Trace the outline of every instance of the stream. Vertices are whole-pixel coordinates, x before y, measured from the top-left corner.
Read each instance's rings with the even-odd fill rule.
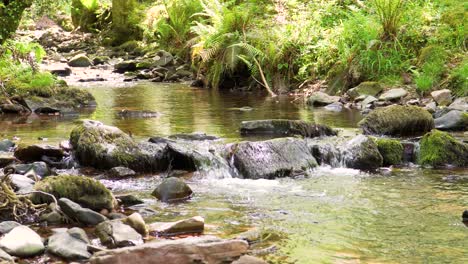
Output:
[[[307,178],[268,180],[248,180],[232,178],[187,177],[187,181],[194,191],[194,197],[186,203],[174,204],[164,204],[152,198],[151,192],[161,181],[160,177],[146,176],[116,181],[102,180],[115,193],[132,193],[143,199],[146,206],[158,212],[144,216],[147,222],[162,221],[173,221],[199,215],[205,217],[206,233],[226,237],[233,237],[254,227],[271,230],[279,235],[260,243],[258,248],[270,248],[274,244],[276,251],[265,258],[274,263],[468,263],[468,229],[461,221],[461,213],[468,208],[468,169],[435,170],[409,166],[370,174],[351,169],[320,167],[311,172],[311,176]],[[292,102],[292,97],[266,98],[258,95],[193,89],[183,84],[164,84],[142,83],[132,87],[99,87],[87,88],[95,97],[98,105],[95,111],[85,110],[75,115],[55,117],[0,117],[0,133],[3,138],[19,137],[22,144],[43,143],[38,137],[46,137],[49,144],[66,140],[78,119],[86,118],[98,120],[108,125],[116,126],[138,138],[144,138],[199,131],[222,138],[227,142],[240,141],[239,128],[241,121],[263,119],[299,119],[328,125],[340,129],[342,134],[357,134],[357,122],[363,117],[356,111],[331,112],[321,109],[309,109],[301,104]],[[158,111],[162,114],[159,118],[141,119],[122,119],[115,114],[122,109]]]

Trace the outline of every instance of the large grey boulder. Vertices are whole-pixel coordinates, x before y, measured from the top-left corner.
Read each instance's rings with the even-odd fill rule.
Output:
[[[0,246],[4,251],[13,256],[22,257],[29,257],[38,255],[42,253],[45,248],[41,238],[35,231],[26,226],[17,226],[4,236],[0,241]]]
[[[62,232],[59,232],[53,235],[49,238],[48,243],[47,252],[51,253],[65,259],[69,261],[76,260],[84,260],[89,259],[92,255],[87,251],[87,246],[90,242],[86,234],[83,229],[77,228],[73,228]]]
[[[106,217],[92,210],[87,208],[83,208],[78,204],[66,198],[62,198],[57,201],[61,209],[67,216],[73,220],[77,221],[79,223],[90,226],[94,226],[98,224],[107,220]]]
[[[317,163],[310,150],[305,140],[293,138],[278,138],[278,139],[256,142],[243,142],[236,144],[227,145],[228,150],[227,159],[232,161],[232,163],[239,172],[242,177],[250,179],[259,179],[263,178],[268,179],[293,176],[297,174],[302,174],[309,169],[317,166]]]
[[[363,170],[373,170],[378,168],[383,165],[383,158],[380,153],[377,145],[374,140],[364,135],[360,135],[356,137],[345,143],[342,147],[341,159],[348,168],[351,168]]]
[[[457,98],[453,103],[449,105],[448,109],[452,110],[467,111],[468,111],[468,97],[460,97],[462,98]]]
[[[111,248],[122,247],[134,246],[138,245],[143,244],[142,236],[130,226],[125,224],[120,220],[112,220],[103,222],[96,226],[95,233],[100,240],[102,244],[107,246]]]
[[[466,130],[468,126],[468,112],[464,112],[457,110],[451,110],[451,111],[434,120],[435,124],[435,128],[442,130]]]
[[[331,128],[325,125],[314,124],[299,120],[270,119],[272,120],[265,120],[243,121],[240,129],[241,135],[267,135],[271,136],[273,135],[283,137],[288,136],[292,136],[315,137],[336,135],[338,133]]]
[[[159,240],[134,247],[110,250],[96,253],[90,260],[91,264],[137,263],[141,264],[160,263],[173,263],[182,264],[205,263],[230,263],[234,260],[247,253],[248,247],[248,243],[241,240],[225,240],[210,236],[203,236],[201,237],[195,237],[173,240]]]
[[[164,180],[151,194],[163,202],[168,202],[182,200],[190,198],[193,192],[189,186],[182,180],[174,177],[171,177]]]

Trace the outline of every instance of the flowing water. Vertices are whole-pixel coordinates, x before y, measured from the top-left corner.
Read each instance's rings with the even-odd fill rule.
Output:
[[[225,237],[234,237],[240,233],[255,227],[268,230],[269,238],[259,244],[256,249],[269,248],[274,244],[277,250],[265,258],[275,263],[468,263],[468,229],[461,221],[461,213],[468,208],[468,170],[432,170],[413,167],[389,170],[376,174],[367,174],[355,170],[321,167],[314,170],[308,178],[269,180],[246,180],[231,178],[225,179],[186,177],[196,196],[186,203],[168,205],[155,201],[150,194],[160,181],[160,177],[149,176],[118,181],[102,180],[116,193],[132,193],[144,199],[147,205],[158,213],[146,214],[146,221],[172,221],[198,215],[205,217],[207,234],[213,234]],[[220,93],[192,89],[184,85],[141,84],[135,87],[101,87],[89,89],[97,98],[98,108],[94,111],[84,111],[77,116],[12,118],[3,116],[0,122],[0,132],[4,138],[16,136],[26,143],[37,142],[37,137],[47,137],[50,143],[66,139],[78,118],[91,118],[116,126],[140,138],[201,131],[221,137],[228,141],[241,141],[238,129],[241,121],[246,120],[275,118],[300,119],[325,124],[339,128],[345,133],[356,134],[356,125],[361,117],[358,113],[350,111],[336,113],[318,109],[309,109],[287,97],[276,99],[265,98],[255,94]],[[162,117],[150,119],[119,119],[115,113],[123,109],[158,111],[162,113]],[[247,106],[254,108],[249,111],[240,108]]]

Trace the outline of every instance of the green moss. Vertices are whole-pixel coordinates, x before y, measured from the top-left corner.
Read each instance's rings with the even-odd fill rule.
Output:
[[[353,99],[358,97],[361,95],[368,95],[375,96],[380,93],[383,89],[383,87],[377,82],[362,82],[356,87],[348,91],[348,95]]]
[[[394,105],[377,109],[366,116],[363,120],[359,122],[359,125],[363,130],[365,134],[390,135],[416,135],[425,133],[434,128],[434,121],[432,115],[426,110],[420,107],[412,106],[407,106]]]
[[[428,165],[436,167],[445,166],[443,165],[449,164],[462,167],[468,165],[468,144],[464,143],[458,141],[449,134],[438,130],[432,130],[431,132],[426,134],[420,142],[419,164],[424,165]]]
[[[403,153],[404,149],[402,144],[397,140],[391,139],[380,138],[376,140],[376,141],[378,148],[379,151],[383,158],[383,163],[385,166],[394,165],[400,164],[402,161]]]
[[[63,198],[67,198],[87,208],[95,210],[100,210],[104,208],[110,210],[114,209],[115,200],[112,194],[103,184],[98,181],[88,177],[82,176],[60,175],[62,176],[54,176],[48,177],[39,182],[34,186],[35,190],[49,193],[53,195],[58,199]],[[33,199],[36,203],[47,202],[42,195],[38,194],[33,197]]]

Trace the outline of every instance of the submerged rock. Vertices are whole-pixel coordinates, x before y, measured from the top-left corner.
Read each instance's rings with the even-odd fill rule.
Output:
[[[204,219],[200,216],[196,216],[189,219],[186,219],[175,222],[165,223],[153,223],[149,225],[150,233],[154,236],[158,236],[162,235],[167,236],[173,235],[192,234],[199,234],[203,233],[204,229]]]
[[[373,170],[378,168],[382,166],[383,162],[383,158],[379,152],[377,144],[372,139],[368,137],[363,135],[359,135],[344,144],[342,154],[342,159],[344,164],[349,168],[364,170]]]
[[[137,245],[143,244],[142,236],[138,233],[131,227],[125,224],[120,220],[112,220],[103,222],[96,226],[95,233],[100,240],[102,244],[103,244],[111,248],[122,247],[136,246]]]
[[[118,116],[122,118],[151,118],[160,117],[161,115],[160,113],[151,111],[132,110],[129,110],[125,109],[118,112]]]
[[[317,166],[317,163],[310,150],[307,144],[304,140],[293,138],[280,138],[276,139],[258,142],[243,142],[236,144],[229,145],[230,151],[228,158],[240,173],[242,177],[250,179],[261,179],[259,178],[271,179],[281,177],[287,177],[305,173],[306,170]]]
[[[182,180],[177,178],[171,177],[172,178],[165,179],[152,193],[156,198],[164,202],[168,202],[187,199],[191,196],[193,192],[189,186]]]
[[[66,260],[84,260],[89,259],[92,255],[88,252],[87,247],[89,240],[86,234],[83,229],[77,228],[73,228],[66,231],[57,233],[53,235],[49,238],[48,243],[47,252],[48,252],[63,258]]]
[[[464,112],[456,110],[451,110],[451,111],[434,120],[435,122],[435,128],[442,130],[466,130],[468,126],[468,112]]]
[[[42,253],[45,248],[41,238],[35,231],[26,226],[18,226],[13,229],[3,237],[0,241],[0,248],[1,248],[11,255],[19,257],[29,257],[38,255]]]
[[[419,164],[424,165],[428,165],[438,167],[449,165],[457,166],[461,167],[468,166],[468,144],[458,141],[449,134],[438,130],[432,130],[431,132],[426,134],[422,139],[420,143]]]
[[[112,210],[116,202],[112,194],[103,184],[96,180],[85,176],[77,176],[63,175],[61,176],[54,176],[48,177],[37,183],[34,188],[38,191],[42,191],[53,195],[58,199],[63,198],[67,198],[85,207],[98,211],[102,209]],[[51,202],[50,197],[37,193],[32,196],[34,202],[37,203]]]
[[[386,166],[401,164],[403,156],[404,152],[404,148],[403,146],[398,140],[382,138],[380,138],[376,140],[376,141],[378,148],[379,151],[383,158],[383,165]]]
[[[107,220],[104,216],[92,210],[87,208],[83,208],[78,204],[66,198],[61,198],[57,201],[60,207],[64,214],[65,214],[71,219],[80,223],[84,225],[90,226],[94,226],[98,224]]]
[[[416,135],[422,134],[427,132],[434,128],[434,120],[431,114],[423,108],[412,106],[405,106],[393,105],[387,107],[376,109],[366,116],[363,120],[359,122],[359,125],[363,130],[365,134],[391,135],[395,136]]]
[[[240,240],[224,240],[210,236],[204,236],[200,237],[193,237],[175,240],[162,240],[151,242],[135,247],[110,250],[96,253],[90,260],[91,264],[137,263],[141,264],[160,263],[173,263],[182,264],[205,263],[230,263],[234,260],[247,253],[248,247],[247,242]]]
[[[242,121],[240,130],[242,135],[275,135],[283,137],[286,136],[296,136],[311,137],[330,136],[335,135],[338,133],[331,128],[325,125],[314,124],[299,120],[292,120],[275,119],[271,120]]]

